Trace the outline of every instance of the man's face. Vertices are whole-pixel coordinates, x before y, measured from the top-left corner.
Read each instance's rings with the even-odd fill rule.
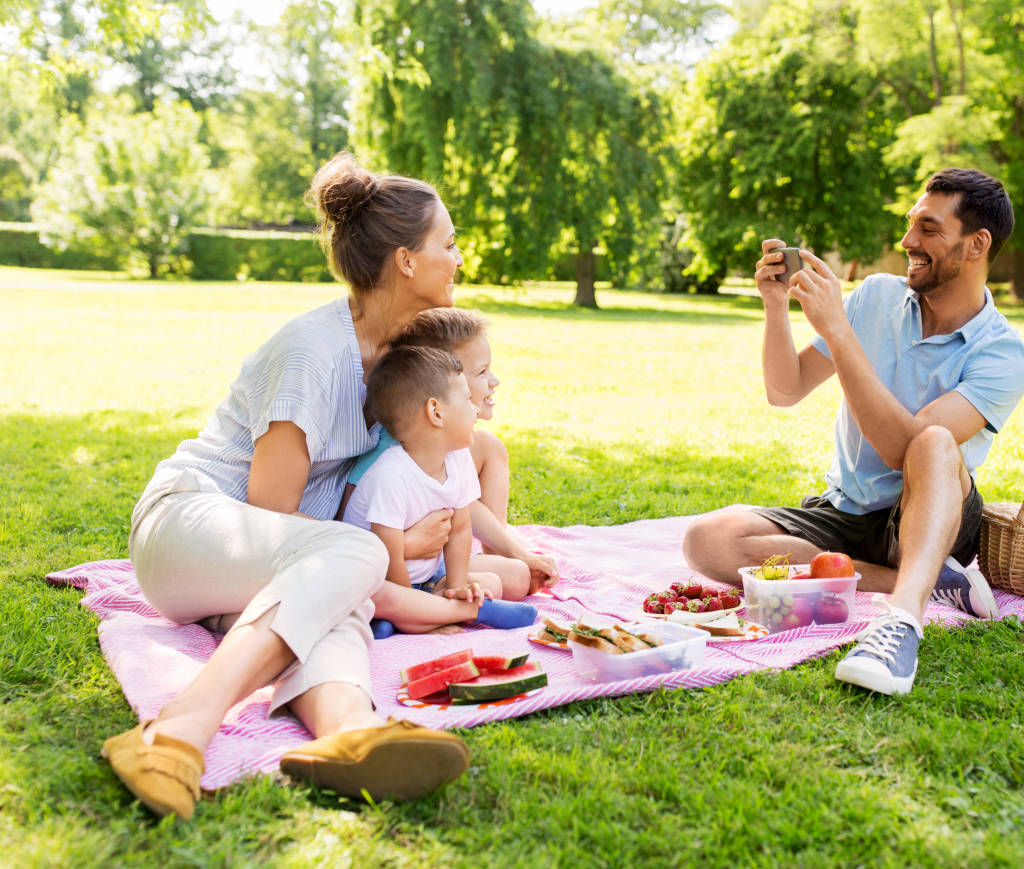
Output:
[[[962,223],[954,214],[958,195],[931,194],[925,193],[907,215],[910,225],[901,243],[909,256],[908,286],[917,293],[926,294],[957,278],[963,267],[963,256],[964,240],[961,235]]]

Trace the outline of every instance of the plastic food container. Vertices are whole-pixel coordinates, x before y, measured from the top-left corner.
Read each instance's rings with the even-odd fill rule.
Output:
[[[770,634],[816,624],[837,624],[847,622],[852,618],[859,572],[850,577],[838,578],[764,580],[753,575],[754,566],[739,569],[743,584],[747,618],[767,627]],[[791,565],[790,574],[807,570],[810,565]]]
[[[704,658],[708,633],[696,628],[659,621],[650,621],[636,627],[622,626],[634,633],[653,633],[659,636],[665,645],[641,651],[621,654],[608,654],[569,642],[575,668],[579,677],[590,682],[612,682],[665,674],[699,665]]]

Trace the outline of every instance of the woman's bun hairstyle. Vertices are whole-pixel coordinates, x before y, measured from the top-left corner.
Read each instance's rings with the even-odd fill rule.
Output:
[[[376,290],[385,282],[395,251],[402,247],[419,251],[433,225],[441,200],[436,190],[425,182],[412,178],[375,173],[361,167],[349,152],[341,152],[322,166],[312,180],[305,200],[316,211],[321,232],[321,242],[334,275],[348,283],[356,296]]]

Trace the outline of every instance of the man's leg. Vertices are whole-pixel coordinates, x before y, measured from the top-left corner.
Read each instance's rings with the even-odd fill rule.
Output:
[[[942,567],[956,540],[961,521],[964,501],[971,492],[972,482],[954,438],[946,428],[931,426],[915,438],[908,448],[904,465],[904,484],[899,530],[900,560],[896,582],[888,603],[912,614],[920,623]]]
[[[789,561],[795,564],[808,563],[823,550],[815,544],[786,533],[782,527],[766,517],[752,511],[730,511],[716,513],[696,519],[687,530],[683,543],[683,549],[687,564],[695,570],[712,578],[738,586],[742,584],[738,572],[739,568],[761,564],[768,556],[790,554]],[[856,561],[854,565],[862,577],[858,587],[862,590],[891,592],[895,584],[896,571],[887,567]]]
[[[971,492],[972,483],[954,439],[948,430],[932,425],[910,442],[904,461],[904,482],[899,529],[900,560],[895,587],[886,604],[886,612],[857,637],[859,642],[836,667],[836,679],[886,694],[909,693],[917,673],[918,645],[923,636],[922,623],[924,611],[946,559],[955,544],[962,519],[964,501]]]

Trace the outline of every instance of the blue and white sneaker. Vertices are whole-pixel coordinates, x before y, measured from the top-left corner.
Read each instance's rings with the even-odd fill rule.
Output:
[[[916,620],[907,612],[892,607],[887,601],[881,602],[888,612],[873,621],[855,637],[858,643],[837,666],[835,679],[888,695],[909,693],[913,687],[918,665],[917,649],[924,633]]]
[[[996,619],[1001,615],[991,589],[980,570],[966,568],[950,556],[941,568],[937,582],[931,596],[931,600],[950,606],[977,618]]]

